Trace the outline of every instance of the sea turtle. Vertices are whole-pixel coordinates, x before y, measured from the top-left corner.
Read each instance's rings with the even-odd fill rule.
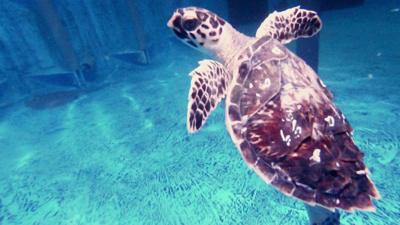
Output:
[[[352,128],[341,111],[334,105],[332,94],[313,70],[301,59],[283,45],[301,37],[310,37],[319,32],[322,26],[321,20],[315,12],[296,7],[270,14],[259,27],[254,38],[247,36],[237,31],[227,22],[209,10],[196,7],[187,7],[176,10],[168,22],[169,26],[179,38],[192,47],[212,53],[218,60],[201,60],[199,66],[190,73],[192,79],[188,99],[187,128],[190,133],[198,131],[221,100],[225,98],[226,126],[229,133],[245,162],[266,182],[286,195],[299,199],[312,206],[318,206],[331,210],[342,209],[348,211],[359,210],[370,211],[374,210],[372,199],[379,199],[379,194],[369,176],[369,172],[363,161],[363,154],[352,139]]]

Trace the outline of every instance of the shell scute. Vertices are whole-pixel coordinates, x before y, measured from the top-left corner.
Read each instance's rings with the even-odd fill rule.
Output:
[[[251,165],[255,164],[257,160],[257,156],[255,150],[254,152],[253,146],[252,146],[246,141],[245,141],[240,144],[240,149],[243,156],[246,162],[250,164]]]

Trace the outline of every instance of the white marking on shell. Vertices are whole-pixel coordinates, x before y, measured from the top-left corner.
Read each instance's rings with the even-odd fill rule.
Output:
[[[321,79],[319,79],[320,85],[325,88],[326,86],[324,83]]]
[[[302,183],[296,182],[294,183],[298,186],[300,186],[307,189],[307,190],[312,191],[313,189],[307,185]]]
[[[259,119],[258,120],[254,120],[253,123],[256,124],[262,124],[266,121]],[[263,113],[263,115],[267,115],[265,114]]]
[[[272,177],[270,181],[273,181],[278,175],[275,173]]]
[[[295,120],[292,120],[292,131],[293,131],[296,138],[300,137],[300,136],[302,129],[300,126],[297,126],[297,120],[293,119]]]
[[[296,190],[295,186],[290,192],[291,193],[286,194],[289,196],[292,196],[295,190]]]
[[[340,204],[340,200],[338,199],[336,199],[336,204],[339,205]]]
[[[293,67],[293,65],[288,63],[282,63],[281,66],[283,74],[290,75],[294,74]],[[288,77],[290,80],[288,84],[292,84],[290,83],[294,81],[292,79]],[[287,87],[290,88],[294,86],[292,86]]]
[[[314,123],[312,127],[312,138],[316,140],[319,140],[321,138],[322,134],[322,133],[319,128],[320,125],[318,123]]]
[[[320,163],[321,160],[320,155],[321,150],[319,149],[315,149],[313,152],[313,154],[309,159],[318,162],[316,163]]]
[[[291,140],[290,135],[287,135],[285,136],[282,129],[281,128],[280,133],[282,140],[283,141],[285,142],[287,146],[291,146],[290,145]]]
[[[336,166],[339,167],[340,167],[340,166],[339,162],[336,162]]]
[[[294,133],[295,134],[297,138],[299,138],[302,131],[302,128],[298,126],[295,130]]]
[[[251,137],[255,137],[259,138],[261,136],[259,134],[251,133]]]
[[[287,112],[287,121],[290,121],[294,119],[293,114],[293,112],[289,110]]]
[[[253,166],[256,167],[260,159],[260,157],[257,157],[257,158]]]
[[[261,138],[257,137],[254,138],[256,139],[252,141],[252,144],[256,144],[255,145],[259,144],[262,140]]]
[[[272,118],[274,111],[273,110],[269,110],[267,111],[265,112],[267,113],[262,113],[262,115],[265,115]],[[264,120],[263,122],[265,122]]]
[[[292,120],[292,131],[295,131],[297,123],[297,120],[293,119],[295,120]]]
[[[252,83],[249,83],[249,87],[251,90],[254,86]]]
[[[260,135],[252,133],[250,133],[250,139],[259,139],[260,137]]]
[[[333,117],[329,115],[330,116],[327,116],[324,120],[327,122],[330,127],[333,127],[335,125],[335,121]]]
[[[288,90],[292,89],[295,87],[291,84],[293,83],[288,83],[284,85],[283,88],[283,89]]]
[[[279,55],[283,54],[282,50],[275,46],[272,48],[272,52],[275,54]]]
[[[270,152],[271,150],[271,146],[265,146],[261,148],[260,151],[261,152]]]
[[[278,107],[277,106],[277,104],[276,104],[272,101],[271,101],[267,103],[268,105],[273,107],[274,108]]]
[[[260,89],[264,90],[268,88],[271,84],[271,82],[269,78],[266,78],[262,84],[260,85]]]
[[[355,172],[357,173],[355,174],[362,175],[366,174],[366,171],[364,170],[360,170]]]

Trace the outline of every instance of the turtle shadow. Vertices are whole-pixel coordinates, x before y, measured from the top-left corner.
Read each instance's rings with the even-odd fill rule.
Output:
[[[40,94],[32,96],[32,97],[24,102],[25,106],[36,110],[44,110],[46,109],[59,107],[71,103],[84,94],[81,90],[71,90],[69,91],[58,91],[44,94]]]
[[[69,104],[73,102],[81,97],[93,92],[100,90],[111,84],[109,83],[95,87],[82,89],[66,90],[56,91],[48,93],[42,94],[37,94],[24,101],[24,105],[29,108],[36,110],[42,110],[59,107]]]

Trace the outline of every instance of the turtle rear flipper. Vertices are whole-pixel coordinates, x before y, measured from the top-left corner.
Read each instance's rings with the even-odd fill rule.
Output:
[[[258,29],[256,33],[256,37],[260,38],[267,35],[270,36],[284,44],[291,42],[291,41],[301,37],[310,37],[318,33],[322,27],[322,22],[318,15],[313,11],[302,9],[298,6],[279,12],[275,11],[268,16],[263,22]]]
[[[190,133],[193,133],[199,130],[204,124],[210,114],[217,106],[220,101],[225,97],[228,84],[229,84],[231,77],[223,65],[217,61],[209,60],[203,60],[199,62],[199,66],[190,73],[192,79],[188,99],[187,128]]]

